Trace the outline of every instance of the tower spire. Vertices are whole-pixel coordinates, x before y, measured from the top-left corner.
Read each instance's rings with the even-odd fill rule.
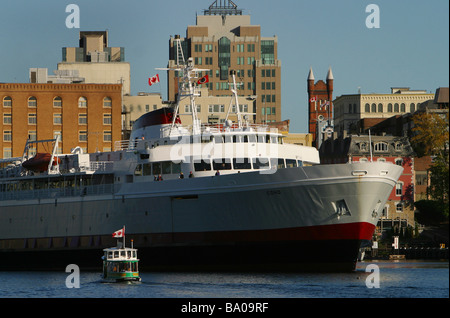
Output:
[[[330,65],[327,75],[327,80],[334,80],[333,74],[331,68],[331,67]]]
[[[314,77],[313,71],[311,66],[310,68],[309,75],[308,76],[308,80],[313,80],[313,82],[315,78]]]

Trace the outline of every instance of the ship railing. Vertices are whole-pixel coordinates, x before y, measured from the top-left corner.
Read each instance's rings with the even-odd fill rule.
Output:
[[[78,187],[53,188],[13,191],[0,192],[0,201],[9,200],[22,200],[45,199],[55,199],[65,197],[86,196],[95,195],[114,194],[114,184],[101,184],[99,185],[94,185]]]
[[[94,162],[90,162],[89,171],[95,171],[93,172],[104,171],[113,171],[114,162],[112,161],[92,161]]]
[[[253,124],[247,123],[240,127],[236,124],[227,125],[225,124],[202,124],[200,130],[201,134],[214,134],[230,132],[244,132],[256,133],[261,132],[266,133],[271,132],[278,133],[278,129],[274,128],[270,128],[268,125],[258,124]],[[193,125],[185,126],[178,125],[174,129],[170,126],[164,127],[161,130],[161,137],[165,137],[191,135],[193,132]]]
[[[129,148],[130,142],[129,140],[120,140],[122,141],[117,141],[115,142],[114,151],[128,150],[127,149]]]

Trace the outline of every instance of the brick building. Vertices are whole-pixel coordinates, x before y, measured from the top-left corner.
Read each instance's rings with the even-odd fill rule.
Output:
[[[332,127],[333,111],[333,94],[334,78],[330,66],[325,83],[322,79],[316,82],[315,80],[312,68],[310,70],[308,77],[307,83],[309,107],[308,108],[308,114],[309,132],[313,137],[313,146],[320,147],[319,137],[327,127]]]
[[[407,137],[385,136],[373,136],[369,139],[369,135],[353,135],[348,137],[333,139],[326,139],[319,150],[321,163],[326,164],[366,161],[378,161],[389,162],[402,166],[404,170],[397,183],[390,195],[384,209],[378,225],[378,230],[381,231],[389,228],[393,228],[404,231],[408,227],[414,227],[414,182],[415,178],[414,167],[414,152]]]
[[[122,84],[42,84],[20,83],[6,83],[0,85],[0,131],[2,135],[0,139],[0,158],[6,158],[22,156],[27,139],[34,140],[54,139],[59,134],[61,142],[58,149],[58,153],[69,153],[74,148],[79,146],[85,151],[89,152],[113,150],[115,141],[121,140],[121,96]],[[44,144],[39,144],[35,152],[48,152],[50,149],[44,149]]]

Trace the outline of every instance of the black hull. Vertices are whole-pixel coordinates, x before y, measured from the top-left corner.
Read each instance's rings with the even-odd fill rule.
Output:
[[[353,271],[356,265],[358,253],[362,240],[322,240],[320,241],[269,242],[202,245],[177,245],[153,247],[141,247],[137,245],[140,271],[281,271],[315,271],[332,272]],[[102,271],[102,248],[66,248],[64,249],[38,249],[17,251],[0,251],[0,270],[22,270],[27,271],[42,270],[65,271],[66,265],[75,264],[79,266],[81,271]]]

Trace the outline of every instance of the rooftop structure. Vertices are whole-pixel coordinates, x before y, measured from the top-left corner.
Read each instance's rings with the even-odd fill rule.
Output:
[[[242,10],[238,9],[236,4],[233,1],[229,0],[215,0],[209,7],[208,9],[204,10],[204,14],[207,15],[242,15]]]

